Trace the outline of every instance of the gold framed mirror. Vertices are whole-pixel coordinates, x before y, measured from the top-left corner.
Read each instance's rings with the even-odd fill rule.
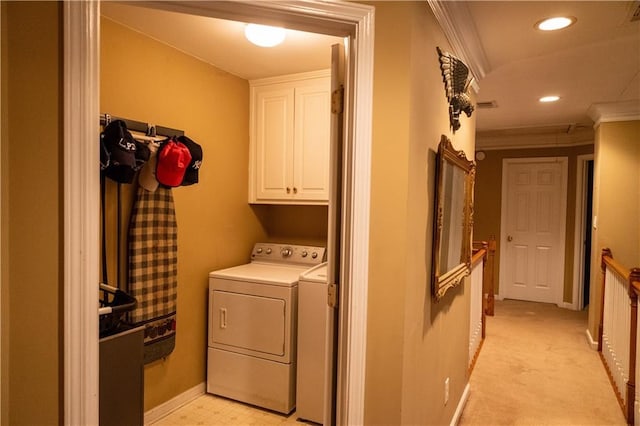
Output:
[[[467,159],[463,151],[456,151],[451,142],[446,136],[442,135],[439,145],[436,162],[436,182],[432,260],[432,297],[437,301],[441,299],[449,289],[461,284],[465,276],[469,275],[472,249],[471,238],[473,222],[473,190],[475,175],[475,163]]]

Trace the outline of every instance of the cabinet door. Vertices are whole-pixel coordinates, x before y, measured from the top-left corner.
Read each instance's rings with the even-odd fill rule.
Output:
[[[329,78],[315,80],[313,84],[295,88],[295,135],[294,139],[293,184],[294,197],[299,200],[328,201],[329,191],[329,183],[330,113],[330,95]]]
[[[255,194],[256,200],[275,200],[290,199],[293,194],[292,184],[293,180],[291,165],[293,161],[294,115],[294,88],[281,88],[275,89],[261,88],[256,92],[254,109],[255,117],[255,139],[256,143],[255,162],[255,181],[256,187]]]

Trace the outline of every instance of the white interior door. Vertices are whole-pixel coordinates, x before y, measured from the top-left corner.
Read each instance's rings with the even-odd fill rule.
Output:
[[[567,172],[567,157],[553,158],[505,159],[503,163],[502,223],[501,240],[502,254],[501,259],[500,288],[502,297],[531,301],[562,304],[562,293],[564,281],[564,260],[566,217]]]
[[[342,236],[343,198],[343,180],[344,118],[342,101],[344,92],[345,72],[345,49],[343,45],[337,44],[332,46],[331,85],[332,100],[331,104],[330,149],[329,208],[327,254],[327,277],[330,289],[337,295],[341,276],[343,269],[341,264],[342,254]],[[324,393],[324,425],[332,425],[336,423],[336,415],[335,398],[337,383],[337,342],[338,312],[337,305],[328,303],[326,308],[328,321],[325,337],[326,341]]]

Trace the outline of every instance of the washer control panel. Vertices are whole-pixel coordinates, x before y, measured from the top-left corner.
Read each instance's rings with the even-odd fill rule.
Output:
[[[326,250],[324,247],[308,246],[274,243],[255,243],[250,260],[255,261],[286,263],[309,265],[314,265],[319,264],[325,261]]]

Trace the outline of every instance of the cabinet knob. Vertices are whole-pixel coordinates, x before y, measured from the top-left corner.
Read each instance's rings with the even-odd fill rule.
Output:
[[[289,187],[286,188],[286,192],[288,195],[291,191],[291,188]]]
[[[297,194],[298,191],[296,187],[294,187],[293,190],[294,194]]]

